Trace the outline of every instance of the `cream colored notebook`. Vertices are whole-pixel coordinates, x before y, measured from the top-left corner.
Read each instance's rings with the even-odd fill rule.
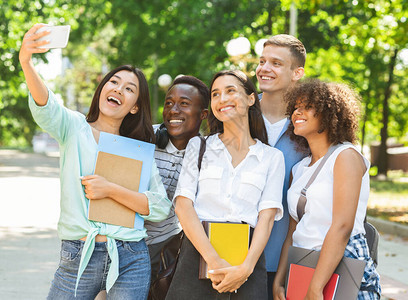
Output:
[[[134,159],[99,151],[98,154],[94,174],[102,176],[109,181],[134,191],[139,191],[139,186],[141,173],[143,162],[139,160]],[[106,198],[98,200],[91,200],[89,204],[88,218],[92,220],[125,227],[134,228],[136,213],[125,206],[110,198]]]

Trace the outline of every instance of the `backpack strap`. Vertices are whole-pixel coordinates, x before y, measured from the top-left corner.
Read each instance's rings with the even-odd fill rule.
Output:
[[[343,144],[338,144],[333,146],[330,146],[330,147],[320,163],[310,178],[306,185],[301,191],[299,199],[297,205],[297,210],[298,220],[300,221],[303,216],[305,212],[305,206],[307,201],[306,194],[306,193],[308,189],[315,179],[326,162],[330,156],[338,147],[342,145]]]

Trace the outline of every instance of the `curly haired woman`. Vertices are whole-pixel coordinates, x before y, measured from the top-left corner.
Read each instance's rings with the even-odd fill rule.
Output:
[[[365,217],[369,191],[369,164],[356,147],[359,113],[359,98],[355,92],[346,85],[322,82],[314,78],[297,85],[286,94],[288,104],[287,113],[291,117],[290,134],[302,149],[310,154],[292,168],[293,183],[288,191],[288,202],[290,217],[289,230],[282,250],[282,254],[273,287],[275,299],[285,299],[284,288],[289,245],[320,251],[320,256],[305,299],[323,299],[323,289],[339,263],[343,256],[365,260],[366,265],[357,299],[380,299],[381,289],[379,283],[379,276],[369,255],[363,222]],[[307,200],[303,216],[299,222],[297,212],[297,205],[300,193],[331,146],[339,145],[328,159],[307,191]]]

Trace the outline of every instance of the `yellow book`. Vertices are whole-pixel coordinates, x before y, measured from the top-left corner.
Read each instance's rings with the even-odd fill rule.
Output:
[[[243,263],[247,255],[250,242],[250,228],[249,224],[225,222],[211,222],[203,221],[203,226],[212,245],[220,257],[224,259],[233,266]],[[199,273],[199,279],[205,279],[209,278],[208,273],[208,267],[204,259],[200,256]]]

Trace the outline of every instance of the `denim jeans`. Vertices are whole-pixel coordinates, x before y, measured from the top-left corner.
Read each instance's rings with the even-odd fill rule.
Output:
[[[106,280],[110,264],[106,242],[96,242],[94,251],[90,260],[85,270],[80,279],[75,297],[75,287],[78,269],[84,242],[80,240],[63,240],[61,247],[61,257],[59,266],[54,276],[47,299],[88,299],[93,300],[100,291],[106,289]],[[107,295],[107,299],[146,299],[148,294],[150,279],[150,261],[147,247],[143,239],[138,242],[116,241],[119,257],[119,276]]]

